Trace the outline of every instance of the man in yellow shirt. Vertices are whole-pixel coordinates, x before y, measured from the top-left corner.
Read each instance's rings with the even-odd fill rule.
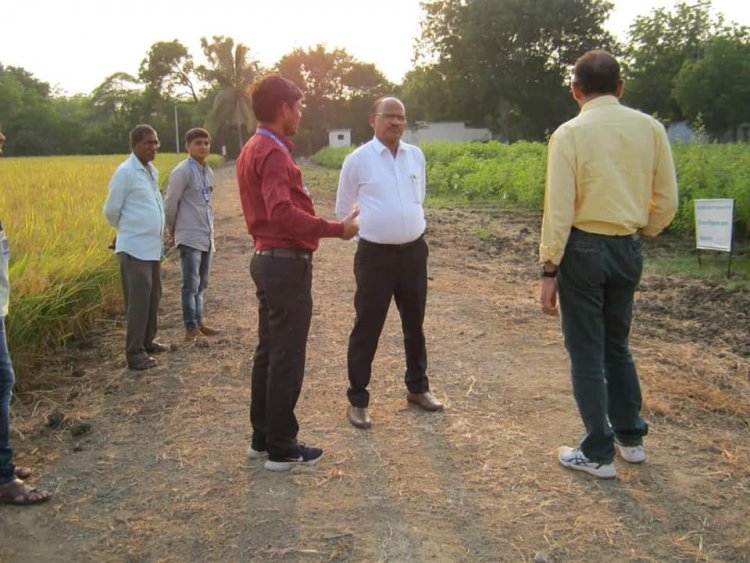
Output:
[[[670,147],[664,127],[649,116],[619,104],[623,89],[618,62],[606,51],[589,51],[579,58],[574,69],[572,93],[581,108],[580,115],[560,126],[550,138],[540,253],[542,276],[541,303],[544,313],[556,316],[558,291],[564,341],[571,360],[573,392],[587,432],[577,448],[561,447],[557,458],[563,466],[604,478],[615,478],[615,447],[626,462],[641,463],[646,459],[643,441],[649,427],[640,414],[642,401],[638,376],[628,345],[634,295],[640,279],[643,262],[642,237],[656,236],[671,223],[677,208],[677,183]]]

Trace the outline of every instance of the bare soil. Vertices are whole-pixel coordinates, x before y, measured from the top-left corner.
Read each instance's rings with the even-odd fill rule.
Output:
[[[316,468],[275,475],[244,456],[249,437],[249,372],[256,335],[256,303],[248,270],[251,242],[244,228],[232,166],[218,171],[217,208],[218,247],[207,297],[207,322],[225,330],[206,347],[184,345],[179,302],[179,270],[175,255],[165,264],[160,336],[174,347],[155,369],[141,375],[124,369],[122,314],[101,321],[91,333],[50,359],[42,375],[46,387],[18,395],[14,402],[13,437],[18,463],[36,468],[35,482],[56,492],[51,504],[30,508],[0,507],[0,561],[595,561],[750,561],[750,296],[678,278],[646,276],[638,298],[632,345],[640,372],[651,433],[647,439],[648,462],[640,467],[617,461],[618,479],[603,482],[559,467],[555,456],[558,445],[574,445],[582,430],[570,388],[568,363],[557,320],[541,315],[536,260],[540,217],[515,213],[455,209],[429,210],[430,280],[426,326],[432,390],[447,404],[444,413],[428,414],[406,405],[399,317],[392,308],[374,365],[370,431],[357,430],[346,423],[346,345],[353,318],[352,243],[324,239],[315,259],[314,308],[305,383],[297,410],[304,442],[325,447],[325,457]],[[331,191],[315,191],[318,212],[329,217],[334,204]]]

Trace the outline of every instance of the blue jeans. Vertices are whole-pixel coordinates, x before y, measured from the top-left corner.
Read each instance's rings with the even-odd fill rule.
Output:
[[[0,485],[15,480],[15,467],[12,461],[13,453],[10,442],[10,401],[15,380],[14,373],[7,345],[4,321],[4,317],[0,317]]]
[[[181,285],[183,319],[186,329],[194,329],[201,325],[204,297],[204,292],[208,285],[211,260],[211,251],[203,251],[183,245],[179,245],[181,264],[182,287]]]
[[[614,458],[614,437],[625,446],[639,446],[649,427],[640,415],[642,400],[638,377],[628,344],[634,297],[641,276],[643,263],[643,244],[639,236],[604,236],[573,229],[570,236],[557,276],[563,333],[566,347],[570,355],[573,391],[586,432],[579,446],[588,459],[602,463],[610,463]]]

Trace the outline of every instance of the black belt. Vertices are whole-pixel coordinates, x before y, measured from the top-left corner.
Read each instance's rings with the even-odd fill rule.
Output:
[[[267,256],[290,259],[295,259],[312,260],[312,250],[289,248],[267,248],[269,249],[256,250],[255,254],[259,256]]]
[[[389,244],[377,243],[366,240],[360,238],[360,242],[377,247],[387,249],[398,250],[402,250],[410,248],[414,246],[420,242],[424,236],[424,232],[416,239],[412,241],[406,243],[400,244]]]

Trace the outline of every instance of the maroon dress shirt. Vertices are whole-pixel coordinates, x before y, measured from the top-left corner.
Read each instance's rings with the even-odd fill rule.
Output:
[[[256,250],[275,248],[294,248],[315,251],[318,247],[319,239],[325,237],[341,237],[344,228],[343,223],[330,221],[316,216],[312,201],[305,188],[301,171],[292,158],[293,144],[284,137],[279,138],[283,146],[274,139],[256,132],[245,145],[237,160],[236,169],[242,207],[248,231],[253,237]]]

